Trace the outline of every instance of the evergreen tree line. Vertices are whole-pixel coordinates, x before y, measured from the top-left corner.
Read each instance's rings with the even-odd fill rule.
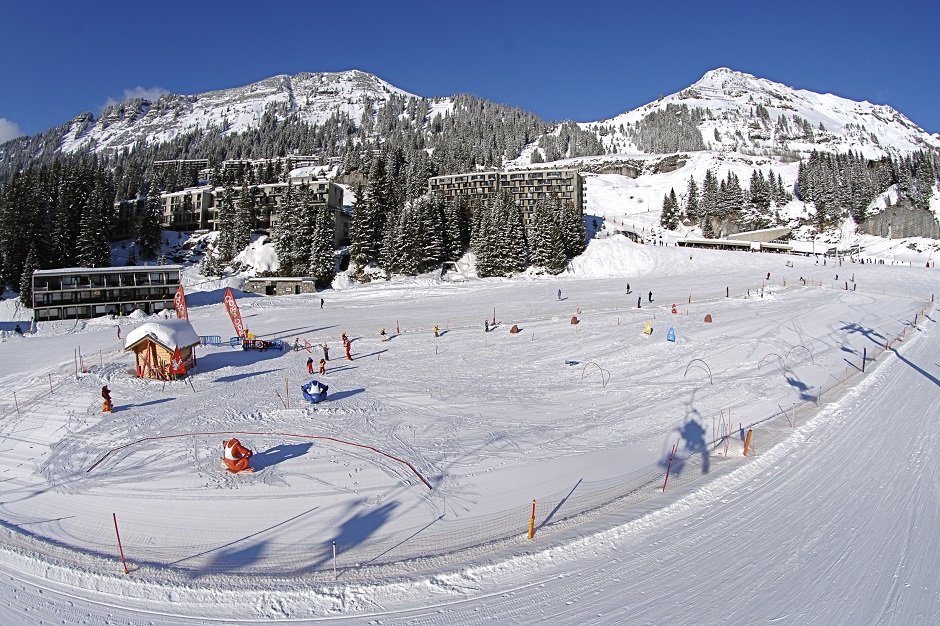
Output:
[[[544,160],[540,151],[533,152],[532,163],[538,163],[546,161],[556,161],[561,159],[587,156],[602,155],[606,152],[601,141],[596,133],[590,130],[583,129],[574,122],[568,121],[559,126],[557,134],[546,134],[539,139],[538,146],[545,154]]]
[[[639,120],[623,129],[624,134],[643,152],[665,154],[686,151],[698,151],[706,149],[699,127],[708,114],[707,110],[699,107],[689,107],[684,104],[676,104],[668,103],[665,108],[654,110]]]
[[[256,127],[239,133],[228,133],[229,121],[224,118],[219,125],[183,133],[166,142],[149,143],[144,136],[131,147],[97,152],[97,161],[112,170],[118,199],[133,199],[145,182],[154,181],[161,192],[174,192],[197,183],[194,173],[154,169],[154,160],[208,159],[211,167],[228,160],[274,158],[288,159],[290,154],[317,155],[325,162],[332,157],[341,159],[341,173],[367,172],[371,154],[378,150],[400,149],[410,163],[425,158],[430,175],[457,173],[481,167],[500,167],[504,160],[518,157],[523,147],[552,128],[537,115],[467,95],[456,95],[447,115],[430,113],[434,100],[396,95],[377,103],[363,96],[364,113],[358,121],[339,111],[321,124],[309,124],[283,103],[270,106]],[[70,122],[34,136],[15,139],[0,146],[0,181],[7,181],[12,173],[33,165],[51,164],[57,157],[63,138],[84,132],[95,123],[91,114],[83,114]],[[213,184],[236,184],[247,173],[251,184],[286,180],[284,170],[272,172],[215,172]],[[113,115],[110,107],[102,118],[133,116],[137,108],[128,106],[123,113]],[[174,105],[165,96],[156,101],[172,115]],[[90,154],[96,151],[91,141],[74,154]],[[185,109],[185,99],[174,106]]]
[[[476,271],[479,276],[506,276],[534,266],[555,274],[563,270],[565,261],[583,252],[586,234],[583,219],[574,206],[564,206],[554,195],[542,199],[533,210],[532,225],[527,229],[521,210],[507,192],[471,206],[465,201],[439,198],[425,194],[412,198],[405,195],[394,169],[383,155],[373,158],[365,188],[359,191],[353,210],[350,254],[359,271],[369,267],[377,267],[389,274],[415,275],[436,269],[444,262],[457,260],[469,250],[476,254]]]
[[[93,157],[87,158],[57,159],[47,166],[27,167],[23,172],[15,172],[0,190],[0,281],[20,291],[24,304],[31,303],[31,275],[33,270],[76,266],[87,267],[106,267],[111,265],[109,237],[114,220],[115,185],[112,170]],[[135,226],[136,253],[142,258],[153,259],[158,254],[162,235],[162,204],[153,184],[147,184],[140,192],[142,207]]]
[[[813,152],[809,159],[800,163],[795,195],[802,201],[814,203],[816,208],[816,224],[821,228],[850,216],[859,224],[867,219],[867,210],[873,200],[893,185],[897,185],[899,205],[917,209],[929,210],[929,199],[940,176],[940,155],[932,152],[920,151],[899,157],[886,157],[878,161],[871,161],[856,153],[833,154]]]
[[[701,184],[690,176],[684,195],[684,203],[680,201],[673,187],[664,198],[660,223],[664,228],[675,230],[681,222],[688,225],[697,224],[701,226],[705,237],[714,237],[716,224],[729,221],[741,230],[755,230],[779,225],[780,219],[776,209],[783,206],[794,198],[786,188],[779,173],[768,172],[766,177],[761,169],[753,170],[747,188],[742,188],[739,177],[733,172],[729,171],[725,179],[719,180],[714,172],[708,169]]]

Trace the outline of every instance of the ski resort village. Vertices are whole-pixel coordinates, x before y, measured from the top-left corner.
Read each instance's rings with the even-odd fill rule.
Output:
[[[0,619],[5,624],[659,624],[940,624],[940,333],[935,298],[940,292],[940,141],[892,108],[799,89],[720,67],[681,91],[596,123],[548,122],[531,113],[466,95],[423,99],[361,71],[276,76],[239,89],[126,100],[47,131],[0,144],[0,257],[6,290],[0,303]]]

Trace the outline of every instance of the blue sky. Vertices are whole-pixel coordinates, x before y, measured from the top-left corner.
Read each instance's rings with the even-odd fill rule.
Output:
[[[168,0],[157,2],[34,2],[13,2],[3,9],[0,112],[0,139],[40,132],[88,110],[97,116],[105,104],[137,94],[196,93],[244,85],[273,75],[354,69],[370,72],[406,91],[428,97],[465,93],[530,110],[546,119],[588,121],[608,118],[689,86],[711,68],[728,67],[799,88],[893,106],[927,131],[940,133],[940,1],[916,0],[835,2],[794,0],[782,3],[718,0],[711,2],[604,1],[476,2],[250,2],[236,0],[220,3]]]

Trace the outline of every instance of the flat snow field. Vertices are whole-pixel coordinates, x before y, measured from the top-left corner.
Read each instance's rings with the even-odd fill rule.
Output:
[[[350,623],[486,623],[881,624],[940,623],[938,440],[940,352],[931,298],[940,285],[940,272],[925,267],[827,262],[798,257],[646,246],[612,238],[596,242],[562,276],[474,280],[452,284],[428,277],[274,298],[237,294],[242,317],[254,336],[300,343],[301,351],[245,351],[224,345],[197,347],[198,364],[186,380],[165,383],[133,377],[133,358],[118,337],[156,316],[43,323],[33,335],[5,333],[0,348],[0,623],[173,624],[334,619]],[[199,335],[234,335],[221,301],[223,285],[188,287],[190,321]],[[254,451],[254,473],[231,475],[221,464],[222,440],[234,436]],[[330,385],[326,402],[304,402],[299,387],[314,378]],[[324,342],[330,347],[326,375],[308,375],[306,359],[320,360]],[[116,410],[102,415],[99,389],[109,385]],[[130,574],[124,574],[116,538],[116,520]],[[16,313],[7,305],[2,329],[11,330]],[[535,499],[535,539],[525,538]],[[346,360],[340,336],[352,338],[351,360]],[[747,430],[753,430],[748,457],[741,455]],[[675,446],[667,489],[661,488]]]

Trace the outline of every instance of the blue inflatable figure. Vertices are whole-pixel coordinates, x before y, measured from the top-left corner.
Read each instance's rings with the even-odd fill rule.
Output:
[[[328,386],[315,380],[313,380],[301,387],[304,398],[308,401],[315,404],[320,402],[326,399]]]

